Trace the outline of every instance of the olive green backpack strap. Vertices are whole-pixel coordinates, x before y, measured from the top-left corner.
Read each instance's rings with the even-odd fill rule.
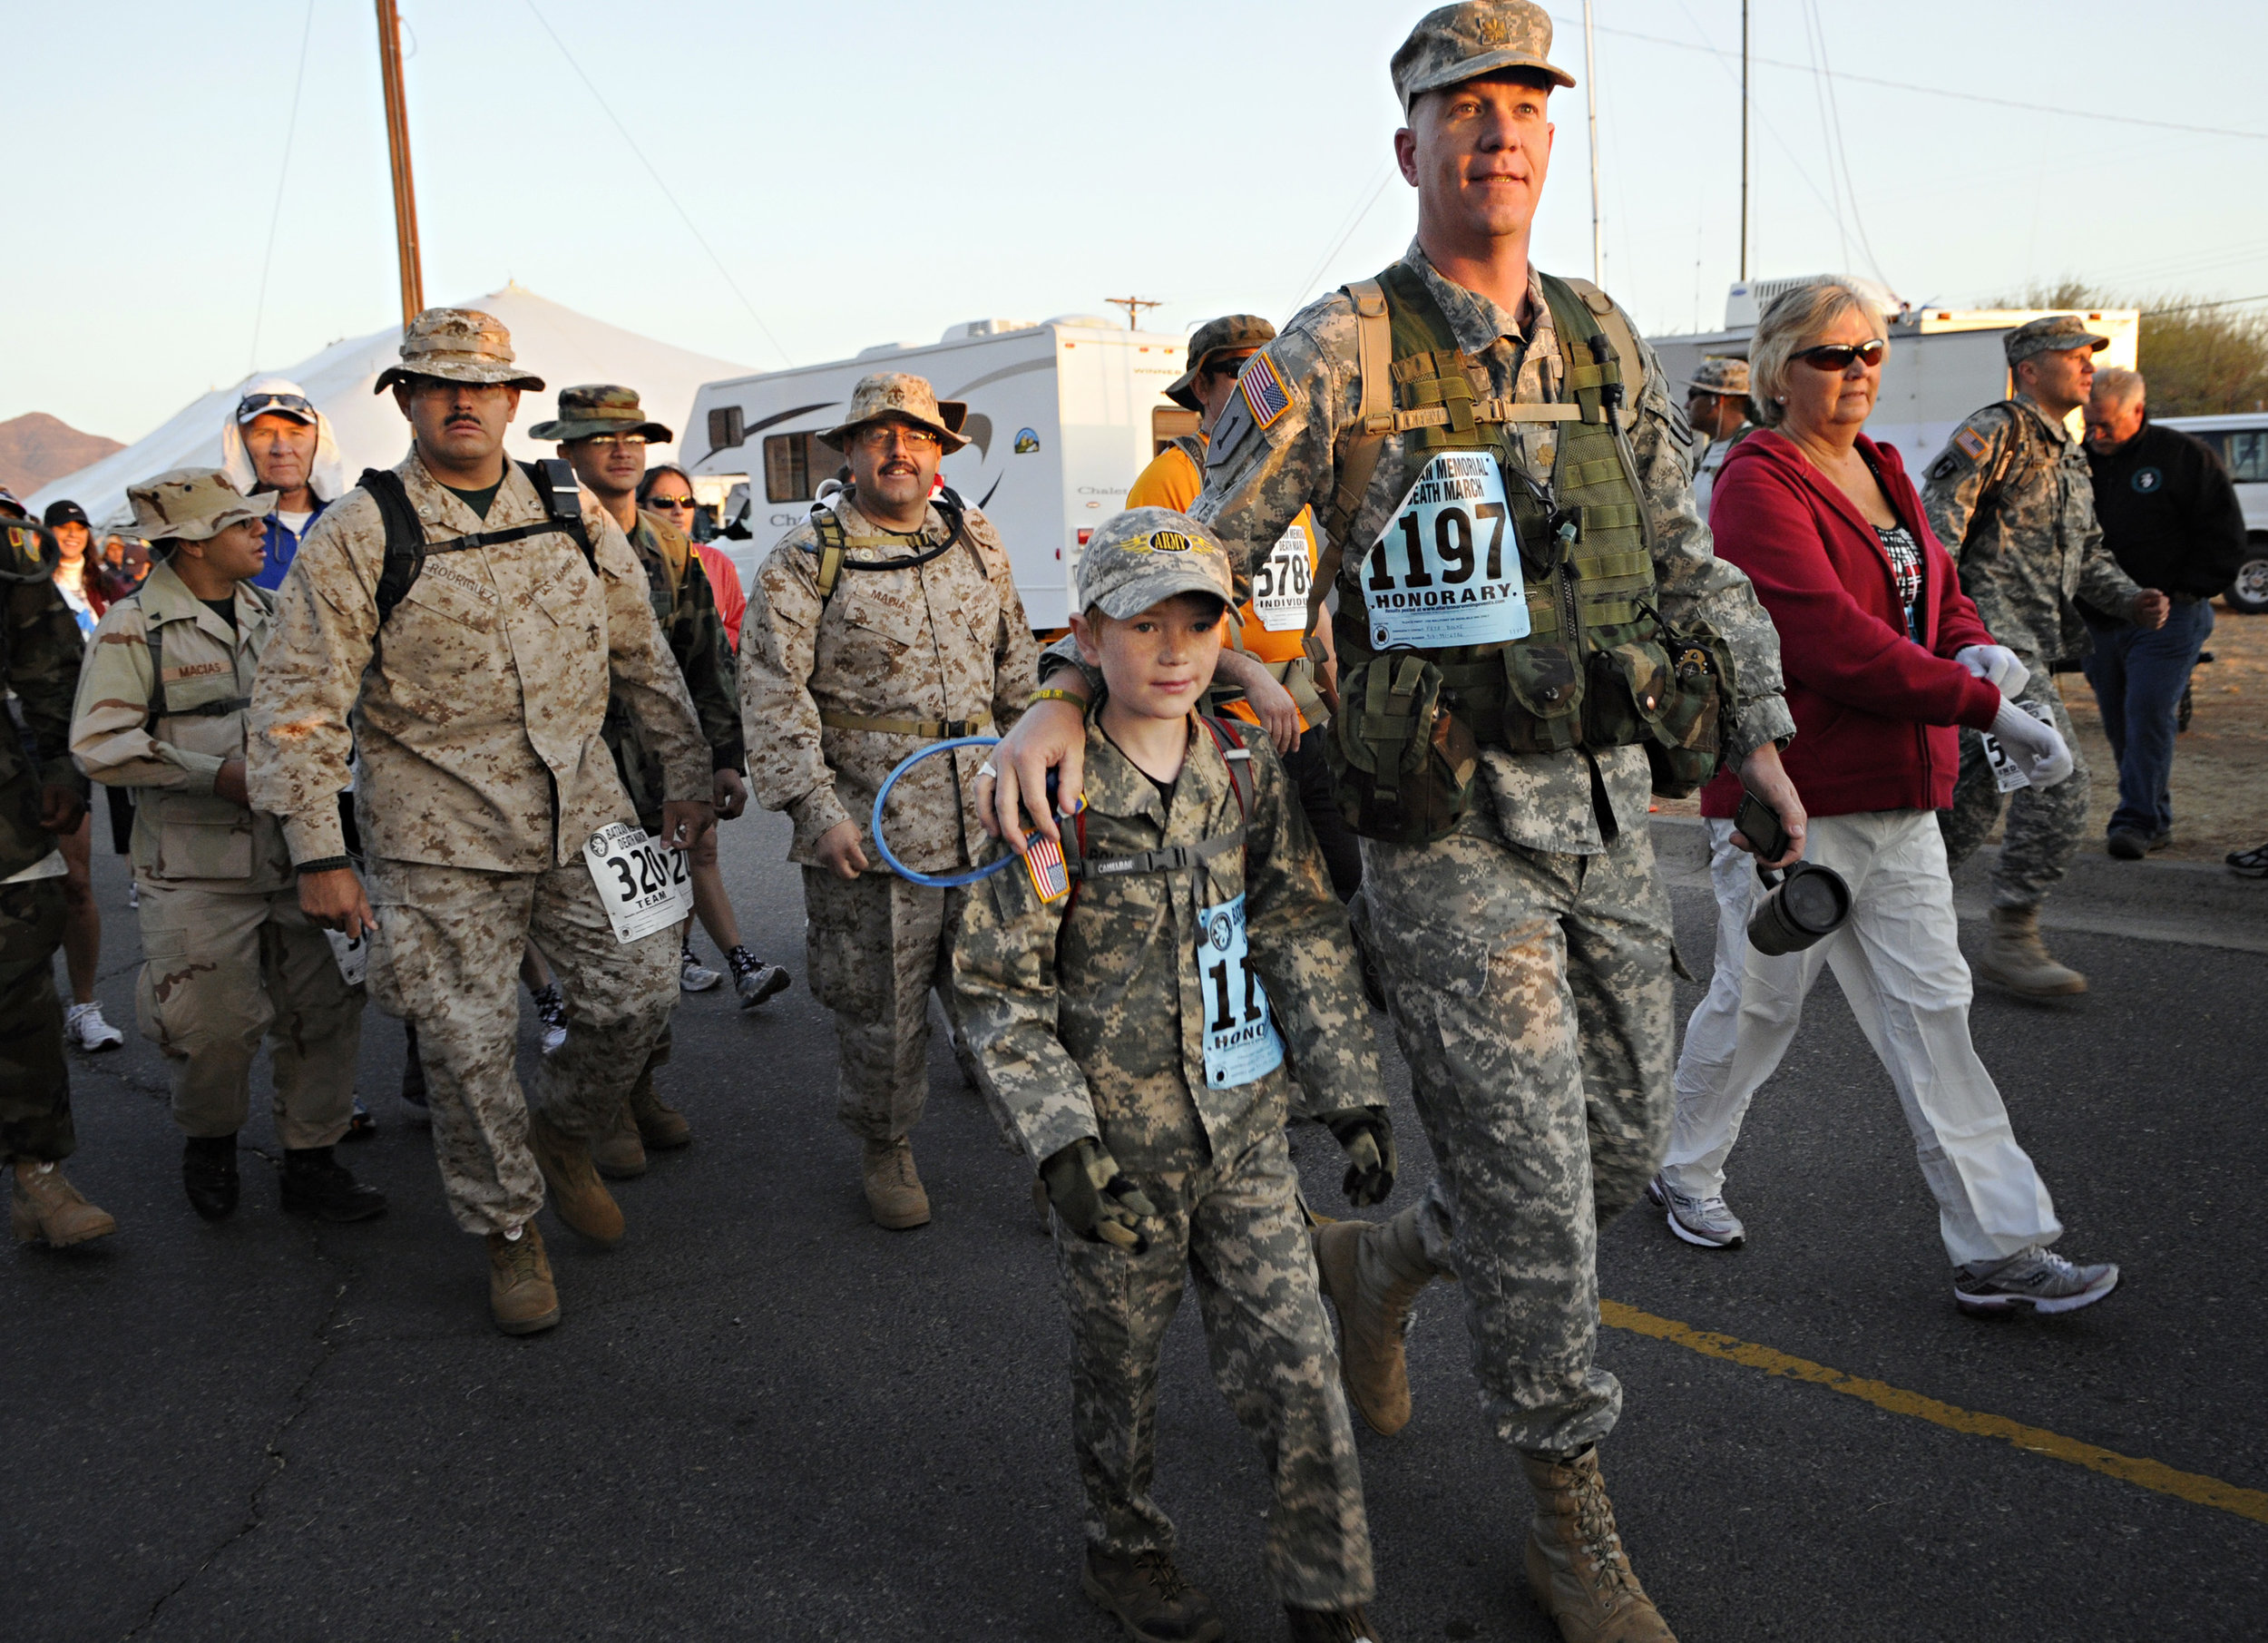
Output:
[[[829,509],[814,509],[811,518],[819,545],[816,575],[816,588],[822,607],[828,601],[840,575],[846,551],[846,537],[838,517]]]
[[[1344,288],[1353,303],[1357,327],[1357,364],[1359,399],[1355,418],[1334,465],[1337,477],[1333,498],[1322,524],[1324,537],[1310,590],[1306,631],[1313,632],[1343,562],[1343,542],[1359,511],[1393,425],[1393,399],[1391,378],[1393,350],[1392,321],[1383,284],[1376,279],[1354,281]]]
[[[1622,423],[1626,427],[1634,424],[1637,401],[1646,385],[1644,356],[1623,312],[1596,284],[1577,278],[1542,275],[1544,281],[1557,281],[1569,289],[1595,319],[1596,328],[1605,334],[1618,358],[1623,377],[1629,389],[1624,402]]]

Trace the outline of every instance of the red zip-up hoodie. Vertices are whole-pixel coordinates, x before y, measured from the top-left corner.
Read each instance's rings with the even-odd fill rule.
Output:
[[[1891,562],[1873,528],[1784,436],[1766,429],[1734,446],[1715,482],[1709,520],[1718,555],[1745,572],[1779,633],[1787,703],[1798,730],[1782,758],[1808,813],[1822,816],[1950,807],[1958,765],[1958,725],[1987,729],[2001,704],[1999,690],[1950,659],[1962,647],[1993,642],[1933,533],[1896,451],[1860,435],[1856,445],[1923,554],[1922,584],[1914,607],[1919,640],[1909,639]],[[1737,773],[1727,768],[1703,790],[1704,815],[1732,817],[1742,791]]]

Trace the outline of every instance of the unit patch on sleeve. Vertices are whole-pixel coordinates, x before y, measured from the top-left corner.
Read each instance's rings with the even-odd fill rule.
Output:
[[[1256,425],[1265,432],[1286,414],[1290,406],[1290,396],[1272,361],[1265,350],[1253,355],[1239,377],[1239,386]]]
[[[1964,425],[1954,433],[1952,444],[1973,461],[1983,459],[1989,448],[1988,441],[1972,427]]]

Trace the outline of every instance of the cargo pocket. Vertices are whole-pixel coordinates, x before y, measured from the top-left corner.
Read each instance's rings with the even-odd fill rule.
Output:
[[[208,801],[220,814],[199,815],[194,802],[175,801],[161,814],[158,829],[158,849],[152,875],[162,880],[248,879],[252,870],[252,822],[250,813],[223,800]]]
[[[1581,738],[1585,684],[1572,646],[1564,643],[1523,641],[1511,644],[1501,652],[1508,695],[1503,719],[1506,747],[1515,753],[1546,752],[1574,748]]]
[[[1325,746],[1338,802],[1351,829],[1363,836],[1399,844],[1423,844],[1451,834],[1471,808],[1478,751],[1471,729],[1441,702],[1442,677],[1440,668],[1413,652],[1392,652],[1371,658],[1350,670],[1342,683],[1340,710],[1326,729]]]
[[[1677,640],[1665,653],[1668,665],[1660,709],[1652,721],[1652,735],[1647,745],[1654,794],[1668,797],[1685,797],[1716,776],[1724,753],[1724,718],[1730,703],[1732,673],[1729,653],[1716,635],[1705,633],[1687,640]]]

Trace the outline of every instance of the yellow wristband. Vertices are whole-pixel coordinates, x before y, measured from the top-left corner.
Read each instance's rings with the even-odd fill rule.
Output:
[[[1064,689],[1053,688],[1037,689],[1025,703],[1027,709],[1043,701],[1059,700],[1073,705],[1084,713],[1090,704],[1087,698]]]

